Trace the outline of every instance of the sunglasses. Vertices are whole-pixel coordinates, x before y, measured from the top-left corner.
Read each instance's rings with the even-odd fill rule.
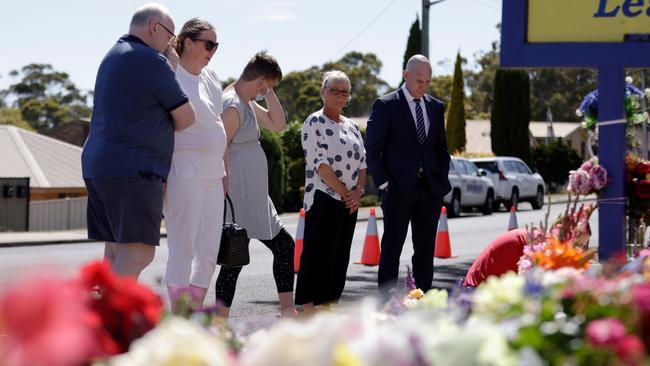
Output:
[[[161,23],[159,22],[155,22],[159,25],[166,31],[167,31],[171,36],[170,42],[172,42],[176,39],[176,35],[165,26]]]
[[[203,42],[205,47],[206,51],[210,52],[214,50],[215,52],[218,48],[219,44],[219,42],[214,42],[210,40],[208,40],[196,38],[197,39],[191,39],[195,42],[198,41]]]
[[[328,88],[331,94],[337,96],[339,96],[340,95],[345,97],[350,96],[350,91],[348,90],[333,88]]]

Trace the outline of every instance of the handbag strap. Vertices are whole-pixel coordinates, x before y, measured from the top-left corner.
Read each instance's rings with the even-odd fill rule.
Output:
[[[231,213],[231,215],[233,219],[233,223],[236,223],[235,218],[234,210],[233,205],[231,199],[228,194],[226,194],[224,200],[224,206],[223,221],[225,224],[226,216],[226,208],[227,210],[226,203],[226,199],[230,207]]]

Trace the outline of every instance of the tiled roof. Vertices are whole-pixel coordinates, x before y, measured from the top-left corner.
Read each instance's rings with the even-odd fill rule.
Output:
[[[65,188],[84,187],[81,171],[81,148],[49,137],[8,125],[0,125],[0,177],[30,177],[30,186],[37,188]]]

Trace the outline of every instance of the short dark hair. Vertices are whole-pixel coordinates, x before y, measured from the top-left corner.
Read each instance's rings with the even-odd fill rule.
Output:
[[[255,54],[247,64],[244,69],[240,77],[244,81],[251,81],[261,77],[272,80],[281,80],[283,75],[280,67],[276,59],[264,50]]]

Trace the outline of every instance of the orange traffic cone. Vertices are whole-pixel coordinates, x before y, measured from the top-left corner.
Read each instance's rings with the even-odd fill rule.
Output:
[[[300,265],[300,259],[303,248],[304,226],[305,213],[304,208],[301,208],[299,216],[299,220],[296,234],[294,252],[294,273],[298,273]]]
[[[450,242],[450,238],[448,230],[447,219],[447,211],[445,206],[442,206],[441,214],[439,219],[436,238],[435,245],[434,257],[439,258],[448,258],[452,257]]]
[[[513,205],[511,209],[511,213],[508,226],[507,231],[510,231],[518,228],[518,224],[516,216],[516,209],[514,205]]]
[[[364,246],[361,259],[359,262],[355,262],[355,264],[362,264],[368,266],[378,266],[380,259],[380,247],[376,219],[375,208],[370,208],[370,215],[367,224],[367,232],[365,238]]]

